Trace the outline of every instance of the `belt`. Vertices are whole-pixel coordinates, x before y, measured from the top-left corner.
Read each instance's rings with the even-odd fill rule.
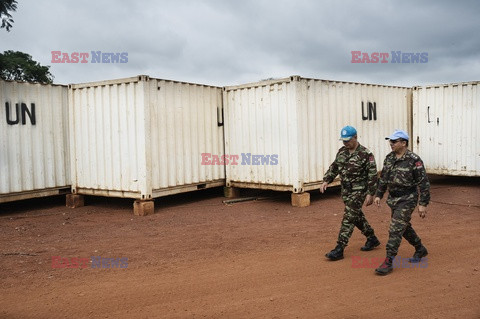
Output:
[[[355,183],[342,181],[341,183],[343,188],[348,191],[352,191],[355,187],[355,190],[362,190],[366,188],[364,185]]]
[[[393,197],[400,197],[408,195],[415,193],[417,193],[417,187],[413,187],[409,188],[395,191],[389,191],[390,196]]]

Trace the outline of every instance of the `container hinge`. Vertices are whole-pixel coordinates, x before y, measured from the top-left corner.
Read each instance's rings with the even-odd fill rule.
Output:
[[[219,126],[223,126],[224,124],[224,117],[223,108],[219,107],[217,107],[217,125]]]

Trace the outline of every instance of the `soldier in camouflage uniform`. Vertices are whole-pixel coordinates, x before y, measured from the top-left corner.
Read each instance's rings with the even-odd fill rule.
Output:
[[[341,131],[341,140],[343,140],[344,146],[340,148],[336,156],[335,160],[330,166],[323,178],[324,182],[321,186],[320,191],[324,192],[337,175],[340,175],[341,181],[341,193],[345,206],[344,214],[337,242],[337,247],[325,255],[331,260],[338,260],[343,258],[343,252],[356,226],[367,238],[366,244],[360,249],[364,251],[369,251],[380,245],[372,227],[368,223],[362,210],[362,206],[365,201],[367,206],[372,205],[377,183],[377,172],[375,160],[372,153],[357,141],[357,134],[356,129],[350,126],[346,126]]]
[[[380,267],[376,269],[376,274],[385,275],[391,272],[393,268],[392,262],[397,254],[403,236],[415,249],[414,255],[409,261],[417,264],[422,258],[428,254],[427,250],[422,244],[421,240],[412,227],[410,222],[413,211],[419,203],[419,216],[424,219],[426,212],[426,207],[429,203],[430,197],[430,186],[424,165],[419,156],[408,150],[408,145],[409,135],[404,131],[396,130],[392,135],[386,138],[390,143],[392,150],[385,158],[384,164],[374,202],[378,206],[382,197],[388,188],[389,192],[387,203],[391,209],[392,213],[392,217],[389,230],[389,238],[386,248],[386,258]]]

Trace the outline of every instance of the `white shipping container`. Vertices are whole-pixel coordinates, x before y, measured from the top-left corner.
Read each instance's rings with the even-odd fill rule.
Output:
[[[429,174],[468,176],[480,176],[480,119],[480,81],[472,82],[413,87],[413,150],[421,157]]]
[[[0,80],[0,120],[0,203],[11,201],[66,193],[70,191],[70,172],[68,148],[67,144],[68,138],[68,87],[59,85],[47,85]]]
[[[346,125],[352,125],[357,129],[359,142],[374,153],[377,162],[378,170],[382,168],[384,158],[391,150],[384,138],[398,128],[411,132],[411,89],[399,87],[310,79],[293,76],[293,77],[224,88],[225,126],[225,155],[239,157],[237,165],[226,165],[227,186],[280,190],[298,193],[319,188],[325,172],[333,161],[338,150],[343,145],[339,138],[341,128]],[[254,163],[253,158],[255,154],[258,162]]]
[[[202,153],[223,155],[224,151],[222,108],[222,89],[217,87],[156,79],[144,75],[125,79],[70,85],[69,95],[72,167],[72,193],[81,194],[132,198],[146,200],[171,194],[224,185],[225,181],[224,167],[219,165],[202,165]]]

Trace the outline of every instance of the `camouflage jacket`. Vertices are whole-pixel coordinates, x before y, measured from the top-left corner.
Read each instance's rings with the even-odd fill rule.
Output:
[[[376,196],[382,198],[388,187],[389,193],[395,197],[400,197],[405,195],[405,193],[416,193],[418,188],[420,192],[420,196],[419,205],[425,206],[429,204],[430,198],[430,185],[423,162],[419,156],[409,150],[400,158],[398,160],[394,152],[389,153],[385,159],[382,172],[380,178]]]
[[[374,195],[377,187],[377,172],[375,160],[373,154],[365,147],[359,144],[355,151],[351,155],[346,147],[340,148],[336,156],[335,160],[330,166],[323,179],[325,182],[330,183],[334,180],[337,175],[340,175],[343,190],[350,191],[365,191],[370,195]]]

